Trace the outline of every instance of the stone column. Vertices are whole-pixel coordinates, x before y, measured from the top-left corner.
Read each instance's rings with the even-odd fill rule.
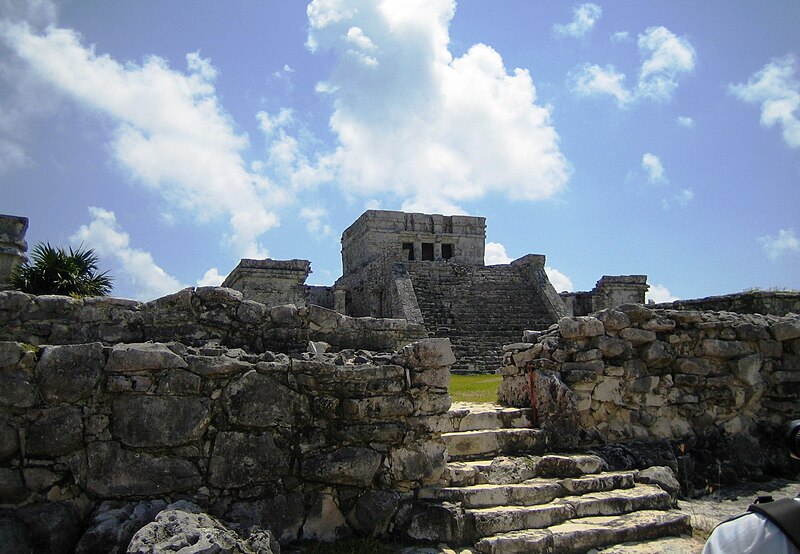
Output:
[[[18,216],[4,215],[0,214],[0,290],[2,290],[10,288],[10,279],[14,270],[18,265],[28,260],[25,254],[28,248],[27,242],[25,240],[25,235],[28,228],[28,218]]]

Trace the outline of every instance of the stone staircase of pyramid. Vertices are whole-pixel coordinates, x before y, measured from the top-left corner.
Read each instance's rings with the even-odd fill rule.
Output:
[[[690,516],[674,509],[670,495],[657,486],[638,482],[638,471],[607,471],[605,462],[597,456],[586,454],[549,454],[544,432],[531,427],[530,409],[517,409],[488,405],[466,407],[456,403],[450,411],[447,432],[443,436],[451,458],[438,485],[421,490],[407,526],[407,534],[415,540],[472,546],[476,552],[489,554],[584,553],[595,548],[635,541],[647,541],[662,537],[691,533]]]

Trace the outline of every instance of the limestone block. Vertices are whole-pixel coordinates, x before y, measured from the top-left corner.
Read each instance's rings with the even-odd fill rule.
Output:
[[[268,319],[268,310],[265,305],[253,300],[243,300],[237,309],[235,318],[244,323],[253,324],[261,323]]]
[[[646,321],[655,317],[655,313],[651,310],[640,304],[625,304],[617,306],[616,310],[623,312],[629,317],[632,322]]]
[[[195,395],[200,393],[202,381],[200,377],[188,371],[180,369],[172,369],[167,372],[159,381],[157,392],[159,394],[184,395]]]
[[[637,477],[637,482],[648,484],[653,484],[658,486],[663,490],[670,494],[674,499],[680,491],[680,485],[672,469],[666,466],[653,466],[640,471]]]
[[[793,339],[800,338],[800,318],[775,323],[770,326],[770,331],[775,340],[780,341],[792,340]]]
[[[654,341],[643,348],[640,354],[644,362],[651,367],[660,368],[667,367],[675,357],[673,348],[668,343],[661,341]]]
[[[207,286],[205,287],[199,287],[195,289],[196,296],[205,304],[210,304],[214,305],[219,304],[238,303],[243,300],[243,295],[240,291],[224,287]]]
[[[622,384],[620,380],[612,378],[604,378],[596,386],[593,393],[593,399],[602,402],[610,402],[618,405],[622,403],[622,395],[621,390]]]
[[[510,376],[504,376],[498,388],[498,401],[504,405],[515,407],[530,407],[530,389],[527,375],[512,375]]]
[[[203,398],[180,396],[156,396],[122,395],[113,400],[112,433],[125,445],[139,447],[174,446],[183,445],[199,439],[203,434],[210,421],[209,401]]]
[[[6,468],[0,468],[0,504],[15,504],[24,501],[30,495],[30,491],[24,485],[20,471],[16,469]]]
[[[666,439],[670,439],[674,438],[671,423],[669,419],[665,417],[659,417],[649,428],[651,436],[655,438]]]
[[[323,494],[312,508],[302,528],[302,535],[304,539],[326,542],[332,542],[340,538],[347,536],[350,532],[345,519],[334,499],[331,495]]]
[[[42,411],[38,418],[30,424],[27,431],[26,450],[26,455],[33,457],[40,456],[55,457],[67,454],[81,448],[83,436],[83,427],[80,407],[64,406]]]
[[[368,536],[383,536],[388,532],[390,524],[400,505],[401,496],[397,492],[370,490],[359,497],[348,519],[351,525],[358,533]]]
[[[395,363],[414,369],[422,369],[448,367],[452,366],[456,362],[449,338],[429,338],[405,346],[397,353]]]
[[[542,344],[537,344],[532,347],[513,354],[512,356],[513,364],[518,367],[524,367],[526,363],[530,362],[540,357],[543,350]]]
[[[429,484],[437,482],[444,470],[447,459],[447,450],[444,443],[441,439],[432,439],[426,441],[392,449],[389,456],[390,474],[397,481],[414,481]]]
[[[595,317],[589,316],[580,316],[578,317],[565,317],[560,319],[558,323],[561,336],[566,339],[573,339],[588,338],[605,334],[605,329],[602,322]]]
[[[18,432],[14,424],[11,419],[0,416],[0,463],[11,459],[19,453],[19,445]]]
[[[309,323],[309,328],[312,330],[332,331],[339,327],[345,319],[345,316],[335,311],[315,305],[309,305],[307,316]]]
[[[396,418],[408,416],[414,414],[414,403],[408,396],[378,396],[361,399],[347,399],[342,402],[340,411],[343,416],[351,419],[381,421],[382,420],[392,420]],[[449,395],[440,395],[443,397],[447,396],[449,400]]]
[[[370,486],[377,471],[381,464],[382,458],[381,454],[369,448],[351,447],[343,447],[329,453],[321,454],[305,459],[301,466],[301,473],[304,478],[312,481],[325,483],[359,487],[365,488]]]
[[[307,399],[279,382],[270,375],[260,374],[255,370],[251,370],[232,382],[223,391],[222,402],[231,423],[236,425],[264,428],[278,426],[290,427],[309,413],[309,403]]]
[[[657,333],[662,332],[670,332],[674,330],[676,326],[675,320],[659,317],[655,317],[646,321],[641,324],[641,329],[652,331]]]
[[[305,506],[309,504],[304,495],[293,493],[281,494],[265,499],[250,501],[235,502],[225,517],[243,528],[249,528],[255,525],[270,530],[277,539],[283,543],[296,542],[299,538],[300,531],[305,518]]]
[[[213,377],[230,376],[242,373],[252,368],[252,364],[235,358],[223,355],[212,356],[198,355],[191,355],[186,357],[188,364],[188,370],[202,377]]]
[[[25,353],[25,349],[22,344],[16,342],[6,341],[0,341],[0,370],[9,369],[14,368],[20,361]]]
[[[656,341],[656,335],[653,331],[649,331],[644,329],[631,328],[627,328],[620,331],[619,336],[622,339],[629,342],[634,346],[638,346]]]
[[[91,396],[100,380],[101,373],[106,361],[102,344],[98,343],[77,345],[53,346],[44,348],[39,361],[36,366],[35,373],[43,397],[48,403],[75,402]]]
[[[596,313],[595,315],[603,324],[606,332],[615,332],[630,326],[631,320],[626,313],[613,309],[605,309]]]
[[[644,376],[646,377],[641,377],[632,381],[630,385],[630,390],[634,392],[651,392],[655,390],[659,383],[660,379],[658,376]]]
[[[752,354],[752,355],[741,358],[736,361],[735,372],[738,377],[746,384],[752,386],[762,382],[761,370],[762,364],[762,358],[760,354]]]
[[[771,336],[767,328],[761,325],[746,322],[734,325],[734,330],[736,331],[737,339],[745,341],[762,340],[770,340]]]
[[[783,351],[782,343],[780,341],[764,340],[759,342],[759,349],[762,355],[766,358],[781,358]]]
[[[38,401],[38,396],[36,388],[28,372],[16,370],[0,370],[0,406],[4,406],[16,408],[29,408],[35,406]]]
[[[730,340],[708,339],[703,339],[701,346],[702,354],[707,356],[726,359],[731,358],[739,358],[753,353],[755,349],[752,343]]]
[[[221,488],[237,488],[255,484],[278,480],[289,471],[289,454],[278,447],[270,433],[253,434],[228,431],[220,431],[216,436],[209,466],[209,483],[213,486]]]
[[[603,356],[599,349],[592,349],[578,352],[574,355],[574,362],[589,362],[599,360],[601,360]]]
[[[597,344],[599,350],[604,358],[613,358],[626,357],[630,354],[631,350],[630,344],[626,341],[621,339],[607,336],[600,336]]]
[[[678,361],[678,368],[681,373],[693,375],[705,376],[712,372],[712,366],[708,360],[701,358],[685,358]]]
[[[135,502],[111,501],[105,501],[100,503],[95,510],[87,528],[75,549],[75,554],[93,554],[101,552],[107,552],[111,554],[121,554],[125,552],[135,532],[155,519],[156,515],[168,505],[165,501],[160,499]]]
[[[248,538],[244,539],[217,519],[206,514],[197,506],[186,501],[179,501],[169,505],[156,516],[155,520],[147,524],[135,533],[127,549],[127,554],[151,554],[155,552],[217,553],[217,552],[273,554],[273,540],[269,532],[259,529],[251,530]]]
[[[73,548],[78,541],[83,527],[81,514],[76,506],[70,502],[51,501],[46,503],[34,503],[23,506],[15,510],[16,517],[24,523],[34,548],[30,551],[24,552],[37,552],[56,554],[65,554],[73,552]],[[10,552],[16,552],[12,550],[3,550]]]
[[[297,328],[303,326],[303,321],[298,312],[297,307],[293,304],[286,304],[288,305],[274,306],[270,308],[270,317],[274,325],[278,327],[293,328]]]
[[[130,344],[118,344],[114,346],[109,354],[108,361],[105,366],[105,372],[129,373],[176,368],[185,368],[189,365],[183,359],[161,343],[134,343]]]
[[[442,367],[440,368],[431,369],[421,372],[414,372],[411,376],[411,385],[414,387],[424,386],[449,390],[450,378],[450,371],[448,367]]]
[[[177,457],[162,456],[122,449],[117,442],[94,442],[87,445],[88,470],[87,475],[87,492],[92,495],[108,498],[116,498],[128,496],[158,496],[173,492],[196,491],[202,485],[202,478],[196,467],[188,461]]]

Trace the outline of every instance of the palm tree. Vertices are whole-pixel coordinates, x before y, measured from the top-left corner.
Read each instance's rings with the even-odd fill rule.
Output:
[[[77,298],[108,295],[112,288],[112,280],[106,272],[97,273],[98,258],[92,249],[85,249],[81,246],[75,251],[71,246],[68,251],[60,247],[53,248],[49,243],[40,243],[32,250],[30,261],[18,266],[11,279],[12,286],[24,292],[38,295],[45,294],[66,295]]]

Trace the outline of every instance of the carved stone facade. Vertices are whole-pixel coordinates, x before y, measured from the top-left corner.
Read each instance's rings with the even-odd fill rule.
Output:
[[[606,275],[599,280],[592,291],[586,292],[562,292],[560,295],[571,315],[578,316],[587,315],[605,309],[630,303],[645,304],[645,294],[649,288],[646,275],[610,276]]]

